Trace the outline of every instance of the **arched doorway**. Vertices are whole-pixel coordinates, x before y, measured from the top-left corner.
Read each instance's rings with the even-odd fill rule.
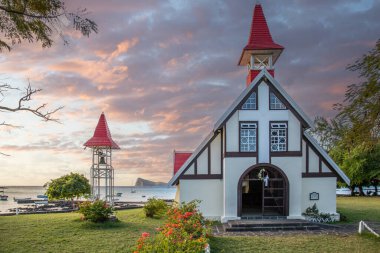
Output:
[[[288,216],[288,199],[289,185],[287,177],[281,169],[271,164],[258,164],[247,169],[240,178],[238,184],[238,214],[240,217],[261,216]]]

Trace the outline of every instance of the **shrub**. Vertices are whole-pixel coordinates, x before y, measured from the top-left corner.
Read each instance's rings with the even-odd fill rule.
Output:
[[[109,219],[113,212],[113,210],[105,201],[99,200],[95,200],[97,201],[91,202],[87,201],[80,204],[80,208],[79,211],[83,216],[83,220],[88,220],[94,222],[103,222]]]
[[[165,201],[160,199],[150,198],[146,204],[144,205],[143,209],[145,213],[146,217],[152,217],[150,218],[157,217],[159,218],[166,214],[168,207]]]
[[[170,207],[167,213],[167,221],[163,226],[157,229],[158,232],[154,238],[148,233],[142,233],[141,237],[138,240],[136,253],[161,252],[169,253],[180,252],[205,252],[205,249],[208,244],[208,236],[209,230],[206,226],[204,218],[197,208],[199,201],[193,201],[189,203],[183,203],[179,206],[174,206]]]

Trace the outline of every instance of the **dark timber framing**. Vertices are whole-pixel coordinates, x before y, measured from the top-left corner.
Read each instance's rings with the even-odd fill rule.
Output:
[[[306,144],[306,172],[302,173],[302,177],[305,178],[327,177],[336,177],[342,180],[343,180],[339,175],[326,160],[311,143],[306,139],[308,138],[303,138]],[[313,151],[318,157],[318,172],[310,172],[310,168],[309,163],[310,163],[309,154],[309,149],[310,147]],[[326,165],[331,172],[323,172],[322,167],[322,162]]]
[[[220,131],[215,132],[213,136],[207,143],[198,153],[188,165],[178,178],[178,180],[183,179],[222,179],[223,177],[223,159],[222,152],[223,134],[223,130],[218,130]],[[221,173],[219,174],[211,174],[211,144],[215,139],[218,135],[220,135],[221,141],[221,160],[220,158],[221,165],[220,163]],[[198,166],[197,161],[199,157],[207,148],[207,174],[198,174]],[[194,175],[185,175],[186,171],[190,168],[193,163],[194,165]]]

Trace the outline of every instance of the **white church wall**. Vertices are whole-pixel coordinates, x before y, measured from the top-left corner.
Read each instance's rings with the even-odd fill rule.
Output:
[[[223,213],[223,180],[216,179],[212,179],[204,180],[206,179],[200,180],[180,180],[180,201],[183,202],[183,201],[188,202],[194,200],[201,200],[199,208],[200,210],[206,218],[215,219],[220,219]]]
[[[187,175],[194,175],[195,171],[194,173],[194,163],[193,163],[184,174]]]
[[[336,177],[328,177],[324,178],[302,178],[302,201],[303,199],[302,208],[302,213],[309,207],[316,203],[317,207],[320,212],[329,213],[336,213]],[[319,200],[310,200],[309,194],[313,192],[319,193]]]
[[[211,171],[210,169],[211,174],[221,174],[221,147],[222,149],[221,142],[221,134],[219,134],[212,142],[210,146],[210,161]]]
[[[250,167],[256,164],[256,157],[245,157],[243,158],[225,158],[224,161],[225,166],[223,171],[224,185],[224,213],[222,219],[226,220],[227,219],[237,219],[237,195],[238,183],[241,175]]]
[[[302,171],[302,157],[272,157],[272,164],[280,168],[286,175],[288,179],[289,183],[289,218],[300,218],[302,211]]]
[[[239,150],[239,128],[238,123],[239,125],[238,118],[238,112],[237,110],[226,123],[226,149],[227,152],[238,152]]]
[[[206,148],[198,158],[197,161],[197,174],[208,174],[208,148]]]
[[[301,127],[300,122],[294,115],[291,111],[288,111],[289,116],[288,123],[288,151],[300,151],[301,136],[300,129]]]
[[[322,173],[327,172],[331,172],[331,171],[326,165],[323,161],[322,164]]]
[[[319,158],[317,154],[309,147],[309,172],[319,172]]]

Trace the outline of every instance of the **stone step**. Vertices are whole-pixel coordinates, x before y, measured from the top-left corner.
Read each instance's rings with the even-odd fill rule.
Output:
[[[269,231],[287,231],[302,230],[306,231],[311,230],[319,230],[320,228],[319,226],[315,225],[309,225],[305,226],[271,226],[259,227],[261,226],[253,227],[225,227],[225,231],[228,232],[250,232]]]
[[[243,216],[242,215],[241,220],[286,220],[287,218],[287,216]]]
[[[240,222],[238,223],[228,223],[229,227],[296,227],[309,226],[314,225],[314,224],[307,222],[280,222],[262,223],[246,223]]]

